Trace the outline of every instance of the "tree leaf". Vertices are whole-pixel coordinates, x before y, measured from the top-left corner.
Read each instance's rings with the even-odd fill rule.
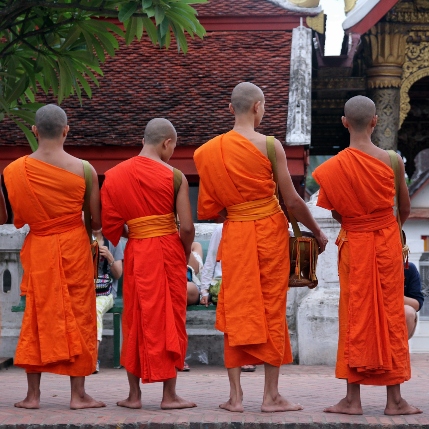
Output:
[[[136,11],[138,6],[137,2],[128,2],[130,3],[126,3],[120,8],[118,16],[119,21],[123,22],[129,19]]]
[[[25,126],[22,122],[12,117],[11,119],[15,122],[18,127],[23,131],[28,141],[33,152],[38,149],[38,144],[36,139],[34,135],[30,129]]]
[[[25,74],[16,82],[13,88],[10,92],[5,90],[6,96],[5,98],[8,103],[18,99],[24,93],[28,86],[28,78]]]
[[[157,26],[161,24],[163,21],[165,17],[165,12],[163,8],[158,5],[156,6],[155,7],[155,22]]]

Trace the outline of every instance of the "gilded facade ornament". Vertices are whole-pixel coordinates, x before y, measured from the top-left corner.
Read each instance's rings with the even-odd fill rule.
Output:
[[[319,1],[321,0],[289,0],[289,2],[296,6],[305,8],[309,8],[318,7],[319,5]]]
[[[314,17],[308,16],[306,18],[306,22],[308,26],[317,32],[321,34],[324,34],[325,30],[325,16],[323,11]]]
[[[401,84],[402,66],[405,60],[405,52],[407,32],[404,26],[390,23],[380,22],[367,32],[363,39],[365,44],[365,48],[367,53],[366,57],[369,61],[369,68],[367,69],[368,85],[369,88],[399,88]]]
[[[357,0],[344,0],[345,6],[345,13],[347,13],[349,12],[355,7]]]
[[[397,134],[399,119],[399,90],[395,88],[386,88],[384,89],[376,89],[372,92],[371,97],[376,106],[378,118],[377,126],[376,126],[372,135],[372,139],[375,144],[383,149],[391,149],[396,150],[397,146]]]
[[[409,24],[429,24],[429,0],[414,0],[414,2],[400,2],[391,9],[386,16],[386,21],[391,22],[397,22]]]
[[[417,31],[412,31],[410,34],[410,39],[413,40],[418,39],[421,43],[407,43],[406,48],[406,59],[403,68],[403,72],[400,93],[400,120],[399,127],[401,127],[411,107],[408,92],[412,85],[419,80],[429,75],[429,31],[425,32]]]

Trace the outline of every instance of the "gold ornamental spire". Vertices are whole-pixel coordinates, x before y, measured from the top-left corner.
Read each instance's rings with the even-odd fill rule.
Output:
[[[319,0],[289,0],[289,2],[296,6],[306,8],[311,8],[319,6]]]
[[[345,6],[345,13],[347,13],[351,11],[355,6],[357,2],[357,0],[344,0]]]

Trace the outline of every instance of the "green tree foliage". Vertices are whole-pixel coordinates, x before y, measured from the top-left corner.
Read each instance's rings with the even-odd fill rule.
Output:
[[[203,37],[205,31],[197,19],[195,10],[190,4],[204,3],[206,0],[51,0],[0,0],[0,122],[6,117],[10,117],[25,134],[34,150],[38,145],[28,126],[34,123],[34,113],[42,105],[36,102],[36,93],[42,91],[47,94],[50,90],[60,103],[69,96],[76,95],[82,103],[82,94],[92,97],[90,82],[99,85],[97,77],[103,75],[101,65],[106,59],[106,55],[113,57],[119,47],[118,38],[123,38],[128,45],[135,39],[140,40],[146,34],[154,45],[169,48],[173,36],[179,51],[187,52],[186,35]],[[115,17],[122,23],[124,30],[112,22]]]

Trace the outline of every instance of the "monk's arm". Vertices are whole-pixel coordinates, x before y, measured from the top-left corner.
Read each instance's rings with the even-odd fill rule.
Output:
[[[278,180],[280,191],[286,206],[293,216],[311,231],[312,231],[319,245],[320,252],[323,252],[328,241],[326,237],[313,217],[303,199],[297,194],[288,170],[286,156],[284,151],[279,141],[275,139],[275,149],[277,162]]]
[[[339,213],[334,210],[332,210],[331,213],[333,218],[339,222],[341,225],[342,221],[342,217]]]
[[[0,225],[5,223],[6,222],[8,217],[5,201],[2,189],[0,187]]]
[[[400,184],[400,197],[398,203],[400,218],[403,225],[408,217],[410,213],[410,200],[409,195],[408,188],[405,181],[405,171],[404,164],[401,157],[398,154],[398,158],[400,169],[400,175],[401,179]]]
[[[187,260],[188,260],[191,252],[191,248],[194,238],[195,230],[193,222],[191,207],[189,197],[189,188],[188,183],[184,175],[182,173],[182,183],[180,187],[177,195],[176,204],[176,209],[180,222],[180,238],[182,242]]]
[[[100,195],[98,177],[96,170],[91,165],[92,175],[92,182],[93,184],[90,199],[91,224],[92,230],[99,230],[101,227],[101,210]]]

